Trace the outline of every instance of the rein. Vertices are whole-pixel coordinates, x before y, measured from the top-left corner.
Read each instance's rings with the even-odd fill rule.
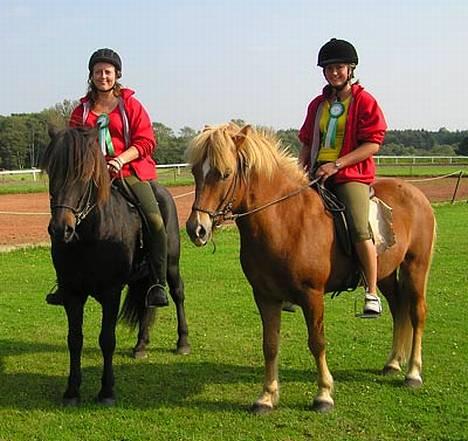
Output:
[[[230,216],[224,220],[235,220],[255,213],[263,210],[269,207],[292,197],[300,193],[306,189],[310,188],[318,182],[320,178],[316,178],[311,181],[306,185],[298,189],[279,198],[247,211],[240,213],[232,213],[232,210]]]
[[[269,202],[244,212],[238,213],[233,213],[232,209],[235,198],[235,190],[237,186],[238,178],[238,173],[237,173],[219,206],[224,208],[213,211],[205,209],[196,205],[192,206],[192,210],[202,212],[208,214],[212,219],[212,221],[215,226],[219,226],[224,222],[230,220],[235,220],[256,213],[276,204],[297,195],[303,191],[317,184],[320,178],[315,178],[307,184],[296,190]],[[317,187],[322,187],[321,185],[317,185]]]

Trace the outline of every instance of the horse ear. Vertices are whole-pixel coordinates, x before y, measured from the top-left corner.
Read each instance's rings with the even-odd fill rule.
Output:
[[[234,134],[233,140],[237,148],[241,147],[245,140],[253,130],[251,126],[252,125],[245,125],[235,136]]]
[[[59,130],[55,125],[51,124],[49,124],[48,127],[48,133],[50,138],[52,139],[56,137],[59,132]]]

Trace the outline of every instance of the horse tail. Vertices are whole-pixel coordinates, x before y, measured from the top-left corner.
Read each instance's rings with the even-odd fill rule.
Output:
[[[432,231],[428,232],[427,237],[422,242],[425,249],[420,251],[417,255],[407,256],[404,262],[400,265],[396,290],[397,296],[395,302],[393,311],[394,329],[394,336],[393,357],[404,365],[411,357],[412,352],[415,350],[414,346],[416,341],[420,340],[426,316],[426,299],[428,280],[434,252],[436,239],[436,223],[434,218],[434,223]],[[419,338],[414,333],[420,333]]]
[[[139,281],[133,282],[129,284],[125,298],[119,314],[119,320],[123,321],[131,330],[135,330],[137,326],[141,323],[144,317],[146,309],[145,306],[145,294],[147,287],[147,281],[143,279]],[[154,321],[154,313],[153,315],[152,322]]]
[[[401,364],[406,364],[411,354],[413,337],[413,327],[411,322],[410,307],[410,300],[408,296],[404,295],[405,296],[400,296],[396,299],[397,305],[395,312],[393,316],[394,326],[393,332],[394,346],[395,353],[393,355],[398,361]],[[404,270],[400,268],[400,275],[398,283],[398,293],[406,292],[407,288],[405,285],[406,278],[404,274]]]

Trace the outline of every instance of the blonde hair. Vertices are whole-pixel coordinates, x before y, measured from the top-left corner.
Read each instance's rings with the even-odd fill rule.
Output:
[[[231,173],[239,166],[241,174],[245,177],[251,173],[261,173],[271,178],[279,167],[287,176],[293,176],[302,181],[307,179],[298,165],[297,160],[287,149],[282,146],[280,141],[271,130],[263,129],[256,129],[248,125],[241,128],[233,122],[216,126],[208,126],[193,139],[186,152],[186,159],[191,165],[200,164],[208,160],[211,167],[217,170],[222,176]]]

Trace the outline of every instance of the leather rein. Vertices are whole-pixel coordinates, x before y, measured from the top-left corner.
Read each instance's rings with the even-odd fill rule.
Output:
[[[239,172],[237,172],[231,183],[231,184],[216,210],[212,211],[201,207],[195,204],[192,206],[192,210],[208,214],[210,217],[214,226],[216,227],[220,226],[223,222],[230,220],[236,221],[238,219],[258,212],[297,195],[306,189],[310,188],[319,182],[319,178],[315,178],[305,185],[289,193],[271,201],[244,212],[236,213],[233,212],[233,205],[235,201],[235,195],[239,180]]]

